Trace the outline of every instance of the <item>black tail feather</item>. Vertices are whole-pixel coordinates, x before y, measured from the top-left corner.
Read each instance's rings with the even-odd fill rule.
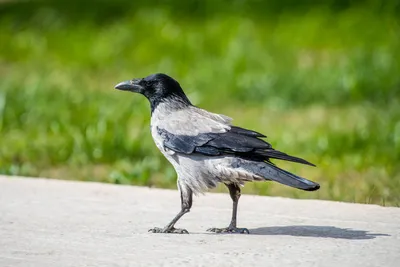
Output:
[[[275,169],[277,171],[277,175],[273,176],[273,180],[280,183],[293,187],[307,191],[314,191],[319,189],[320,185],[319,184],[314,182],[298,176],[274,166],[271,165],[271,168]]]
[[[320,185],[314,182],[298,176],[287,171],[283,170],[276,166],[268,163],[258,164],[257,165],[252,162],[247,162],[249,163],[241,166],[251,172],[259,176],[263,177],[267,180],[271,180],[288,186],[307,191],[314,191],[319,189]]]

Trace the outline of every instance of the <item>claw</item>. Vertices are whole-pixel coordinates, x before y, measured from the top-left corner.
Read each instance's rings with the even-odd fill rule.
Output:
[[[184,234],[189,234],[189,232],[185,229],[173,228],[165,229],[157,227],[156,227],[149,229],[148,232],[157,233],[167,233]]]
[[[225,228],[211,228],[207,229],[208,232],[221,233],[236,233],[245,234],[249,234],[249,230],[246,228],[245,228],[227,227]]]
[[[150,229],[149,228],[148,232],[157,233],[162,233],[163,228],[162,230],[162,228],[155,227]]]
[[[171,233],[184,234],[189,234],[189,232],[185,229],[173,229],[173,232]]]

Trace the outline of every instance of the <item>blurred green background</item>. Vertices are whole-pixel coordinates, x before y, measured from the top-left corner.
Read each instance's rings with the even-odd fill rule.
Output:
[[[273,183],[248,183],[244,189],[245,193],[303,198],[312,198],[400,206],[400,1],[353,1],[347,0],[309,1],[293,0],[247,1],[243,0],[169,1],[11,1],[0,1],[0,174],[23,175],[175,188],[175,172],[155,147],[149,132],[150,109],[144,97],[114,90],[113,86],[120,81],[160,72],[167,73],[179,81],[194,104],[214,112],[234,117],[234,123],[266,134],[274,147],[284,152],[302,157],[316,164],[317,168],[275,161],[280,166],[320,183],[322,188],[316,192],[304,192]]]

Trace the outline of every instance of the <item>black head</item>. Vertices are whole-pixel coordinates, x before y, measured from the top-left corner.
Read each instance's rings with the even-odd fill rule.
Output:
[[[144,78],[139,78],[126,81],[120,83],[115,86],[115,90],[116,89],[138,93],[142,94],[150,101],[152,110],[160,103],[169,99],[174,98],[179,100],[185,103],[190,104],[180,85],[177,81],[165,74],[157,73],[148,76]]]

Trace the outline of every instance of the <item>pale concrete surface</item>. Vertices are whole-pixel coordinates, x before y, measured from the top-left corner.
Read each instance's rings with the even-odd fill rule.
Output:
[[[148,227],[163,226],[178,212],[180,200],[177,191],[91,183],[37,179],[0,177],[0,267],[24,267],[105,266],[298,266],[385,266],[400,266],[400,209],[366,205],[310,200],[299,200],[243,195],[239,205],[239,226],[249,228],[251,235],[210,234],[204,231],[209,227],[222,227],[228,224],[231,212],[231,200],[227,194],[209,194],[195,199],[192,210],[177,225],[186,229],[192,234],[186,235],[156,234],[148,233]]]

